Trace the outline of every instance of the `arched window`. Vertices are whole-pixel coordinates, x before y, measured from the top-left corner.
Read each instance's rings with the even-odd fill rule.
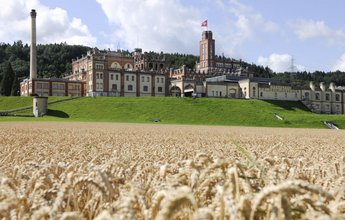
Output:
[[[120,69],[123,67],[117,62],[113,62],[110,67],[112,69]]]
[[[341,95],[337,94],[336,93],[335,98],[336,101],[340,101],[340,96]]]
[[[327,93],[325,96],[326,101],[329,101],[330,99],[330,94]]]
[[[309,92],[305,92],[305,99],[308,100],[309,100]]]
[[[320,94],[319,93],[315,93],[315,98],[316,100],[320,100]]]
[[[126,69],[133,69],[133,68],[132,64],[128,63],[126,63],[125,66]]]

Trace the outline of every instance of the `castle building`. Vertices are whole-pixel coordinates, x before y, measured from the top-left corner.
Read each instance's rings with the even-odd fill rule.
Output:
[[[86,96],[167,96],[166,86],[168,82],[166,71],[163,63],[151,62],[141,55],[141,49],[137,49],[134,56],[130,55],[125,55],[120,51],[101,51],[94,49],[93,51],[89,51],[87,55],[72,61],[72,68],[73,74],[65,78],[72,80],[81,80],[86,82]]]
[[[21,96],[28,96],[34,94],[41,96],[182,96],[253,99],[292,101],[300,101],[313,112],[331,114],[345,114],[345,87],[337,87],[332,83],[327,87],[323,82],[318,86],[311,82],[309,88],[296,88],[273,79],[254,77],[254,73],[243,67],[241,60],[230,59],[223,56],[217,56],[215,52],[215,40],[211,31],[204,31],[199,43],[200,53],[200,58],[194,69],[188,69],[185,65],[177,69],[169,69],[169,63],[167,63],[163,54],[143,53],[140,48],[136,48],[133,53],[121,51],[101,51],[95,48],[85,55],[72,61],[72,73],[64,78],[59,79],[53,78],[41,78],[37,77],[36,42],[36,10],[30,12],[31,20],[30,78],[21,82]]]

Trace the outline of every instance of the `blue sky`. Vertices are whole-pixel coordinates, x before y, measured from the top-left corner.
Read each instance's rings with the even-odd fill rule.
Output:
[[[127,49],[131,51],[136,47],[142,47],[145,51],[172,52],[198,54],[198,45],[203,29],[200,25],[203,20],[208,19],[209,27],[216,40],[216,53],[220,55],[224,53],[226,56],[269,67],[278,72],[287,71],[292,69],[312,71],[319,70],[325,71],[338,70],[345,71],[345,15],[342,11],[345,7],[345,1],[339,0],[278,0],[170,0],[48,0],[0,0],[2,7],[0,11],[0,42],[11,43],[19,39],[28,44],[30,38],[29,13],[32,8],[37,9],[37,25],[38,43],[52,43],[66,42],[70,44],[82,44],[103,49]]]

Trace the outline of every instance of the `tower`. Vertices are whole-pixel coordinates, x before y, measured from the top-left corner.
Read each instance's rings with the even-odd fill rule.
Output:
[[[33,8],[30,13],[31,17],[31,37],[30,56],[30,79],[37,78],[37,57],[36,38],[36,16],[37,14],[35,10]]]
[[[212,31],[204,31],[202,34],[202,39],[199,44],[200,46],[200,70],[207,72],[209,68],[215,67],[215,40],[214,40],[212,35]]]

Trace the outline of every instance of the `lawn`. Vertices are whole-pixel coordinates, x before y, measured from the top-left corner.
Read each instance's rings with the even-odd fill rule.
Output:
[[[78,121],[121,122],[146,123],[156,123],[152,121],[158,120],[162,123],[169,124],[188,124],[211,125],[257,126],[262,127],[295,127],[318,128],[324,128],[323,121],[331,121],[336,124],[341,128],[345,128],[345,119],[344,115],[328,115],[312,113],[299,102],[277,101],[250,100],[236,99],[210,98],[198,98],[152,97],[84,97],[78,99],[51,104],[49,106],[48,116],[41,118],[27,118],[1,117],[0,121],[13,121],[24,120],[44,121],[48,120]],[[0,111],[13,109],[32,105],[32,97],[0,97]],[[64,99],[60,97],[49,97],[49,102]],[[281,116],[285,120],[277,120],[274,114]],[[30,113],[32,109],[22,112],[25,113]]]

